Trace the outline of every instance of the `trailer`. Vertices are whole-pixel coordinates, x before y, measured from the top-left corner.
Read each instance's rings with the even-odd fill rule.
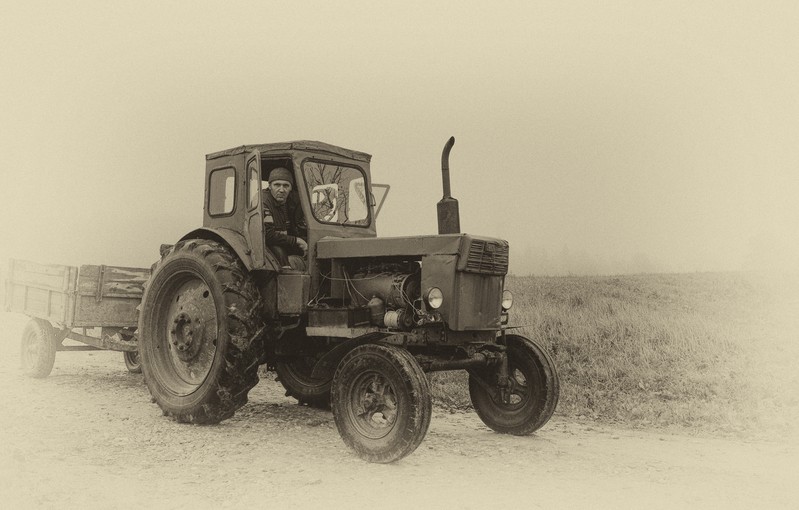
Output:
[[[150,269],[99,265],[83,265],[79,267],[53,264],[44,264],[11,258],[8,267],[5,292],[5,311],[26,314],[30,319],[23,331],[20,350],[22,367],[27,375],[39,378],[47,377],[51,372],[57,351],[113,350],[122,352],[128,371],[140,373],[137,332],[139,307],[143,293],[143,287],[150,275]],[[66,339],[80,343],[63,344]]]

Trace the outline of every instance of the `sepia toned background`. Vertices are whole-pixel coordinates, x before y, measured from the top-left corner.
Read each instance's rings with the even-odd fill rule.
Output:
[[[757,269],[799,270],[799,171],[799,39],[796,2],[434,2],[119,2],[33,2],[4,3],[0,17],[0,144],[3,160],[0,185],[0,260],[17,257],[64,264],[99,263],[146,267],[157,258],[158,245],[172,242],[201,223],[204,154],[238,145],[299,139],[320,140],[373,154],[373,179],[393,186],[378,225],[380,235],[435,234],[435,202],[441,198],[440,152],[449,135],[457,138],[451,157],[453,194],[460,202],[463,231],[506,238],[511,244],[511,271],[517,274],[590,274]]]
[[[435,203],[441,198],[440,155],[447,138],[457,138],[449,163],[464,232],[506,238],[512,247],[508,285],[518,294],[511,321],[550,351],[561,375],[561,401],[552,422],[530,438],[494,435],[474,416],[463,380],[434,379],[434,418],[426,441],[412,456],[390,466],[366,465],[345,449],[329,412],[296,405],[265,367],[246,407],[218,427],[188,427],[163,418],[139,375],[128,374],[119,352],[59,353],[52,374],[44,380],[26,379],[18,369],[18,345],[26,316],[0,312],[0,499],[15,508],[127,508],[131,502],[154,508],[280,507],[483,508],[524,505],[540,508],[792,508],[797,498],[792,476],[799,446],[798,316],[799,240],[799,3],[786,1],[441,2],[85,1],[75,2],[13,1],[0,5],[0,282],[9,257],[66,265],[97,264],[150,267],[161,243],[172,243],[201,224],[205,154],[245,144],[311,139],[371,153],[374,182],[392,185],[377,225],[380,236],[436,233]]]

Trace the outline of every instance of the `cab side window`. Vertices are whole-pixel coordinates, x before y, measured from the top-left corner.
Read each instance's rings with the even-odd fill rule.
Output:
[[[210,173],[209,182],[208,213],[213,216],[226,215],[232,213],[235,205],[235,170],[231,167],[214,170]]]

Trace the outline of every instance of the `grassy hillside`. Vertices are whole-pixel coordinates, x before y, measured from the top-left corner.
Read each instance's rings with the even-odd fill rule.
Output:
[[[508,277],[506,287],[512,289],[516,297],[510,324],[526,326],[521,333],[542,343],[553,356],[561,378],[561,399],[556,413],[561,416],[648,427],[672,427],[721,432],[782,432],[797,418],[799,380],[795,371],[799,341],[799,293],[796,279],[783,279],[736,272],[605,277]],[[454,407],[470,406],[463,374],[433,374],[437,403]]]

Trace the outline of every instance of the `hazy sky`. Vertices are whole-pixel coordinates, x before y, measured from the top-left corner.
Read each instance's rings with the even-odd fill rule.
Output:
[[[315,139],[370,153],[374,180],[393,186],[377,225],[380,235],[435,234],[437,201],[441,198],[440,153],[449,135],[457,137],[451,160],[453,196],[459,199],[463,231],[506,238],[511,242],[511,268],[517,272],[594,272],[727,270],[767,263],[799,267],[799,10],[798,2],[164,2],[16,2],[0,7],[1,256],[70,264],[95,263],[147,266],[158,257],[158,247],[201,224],[204,154],[248,143]]]

